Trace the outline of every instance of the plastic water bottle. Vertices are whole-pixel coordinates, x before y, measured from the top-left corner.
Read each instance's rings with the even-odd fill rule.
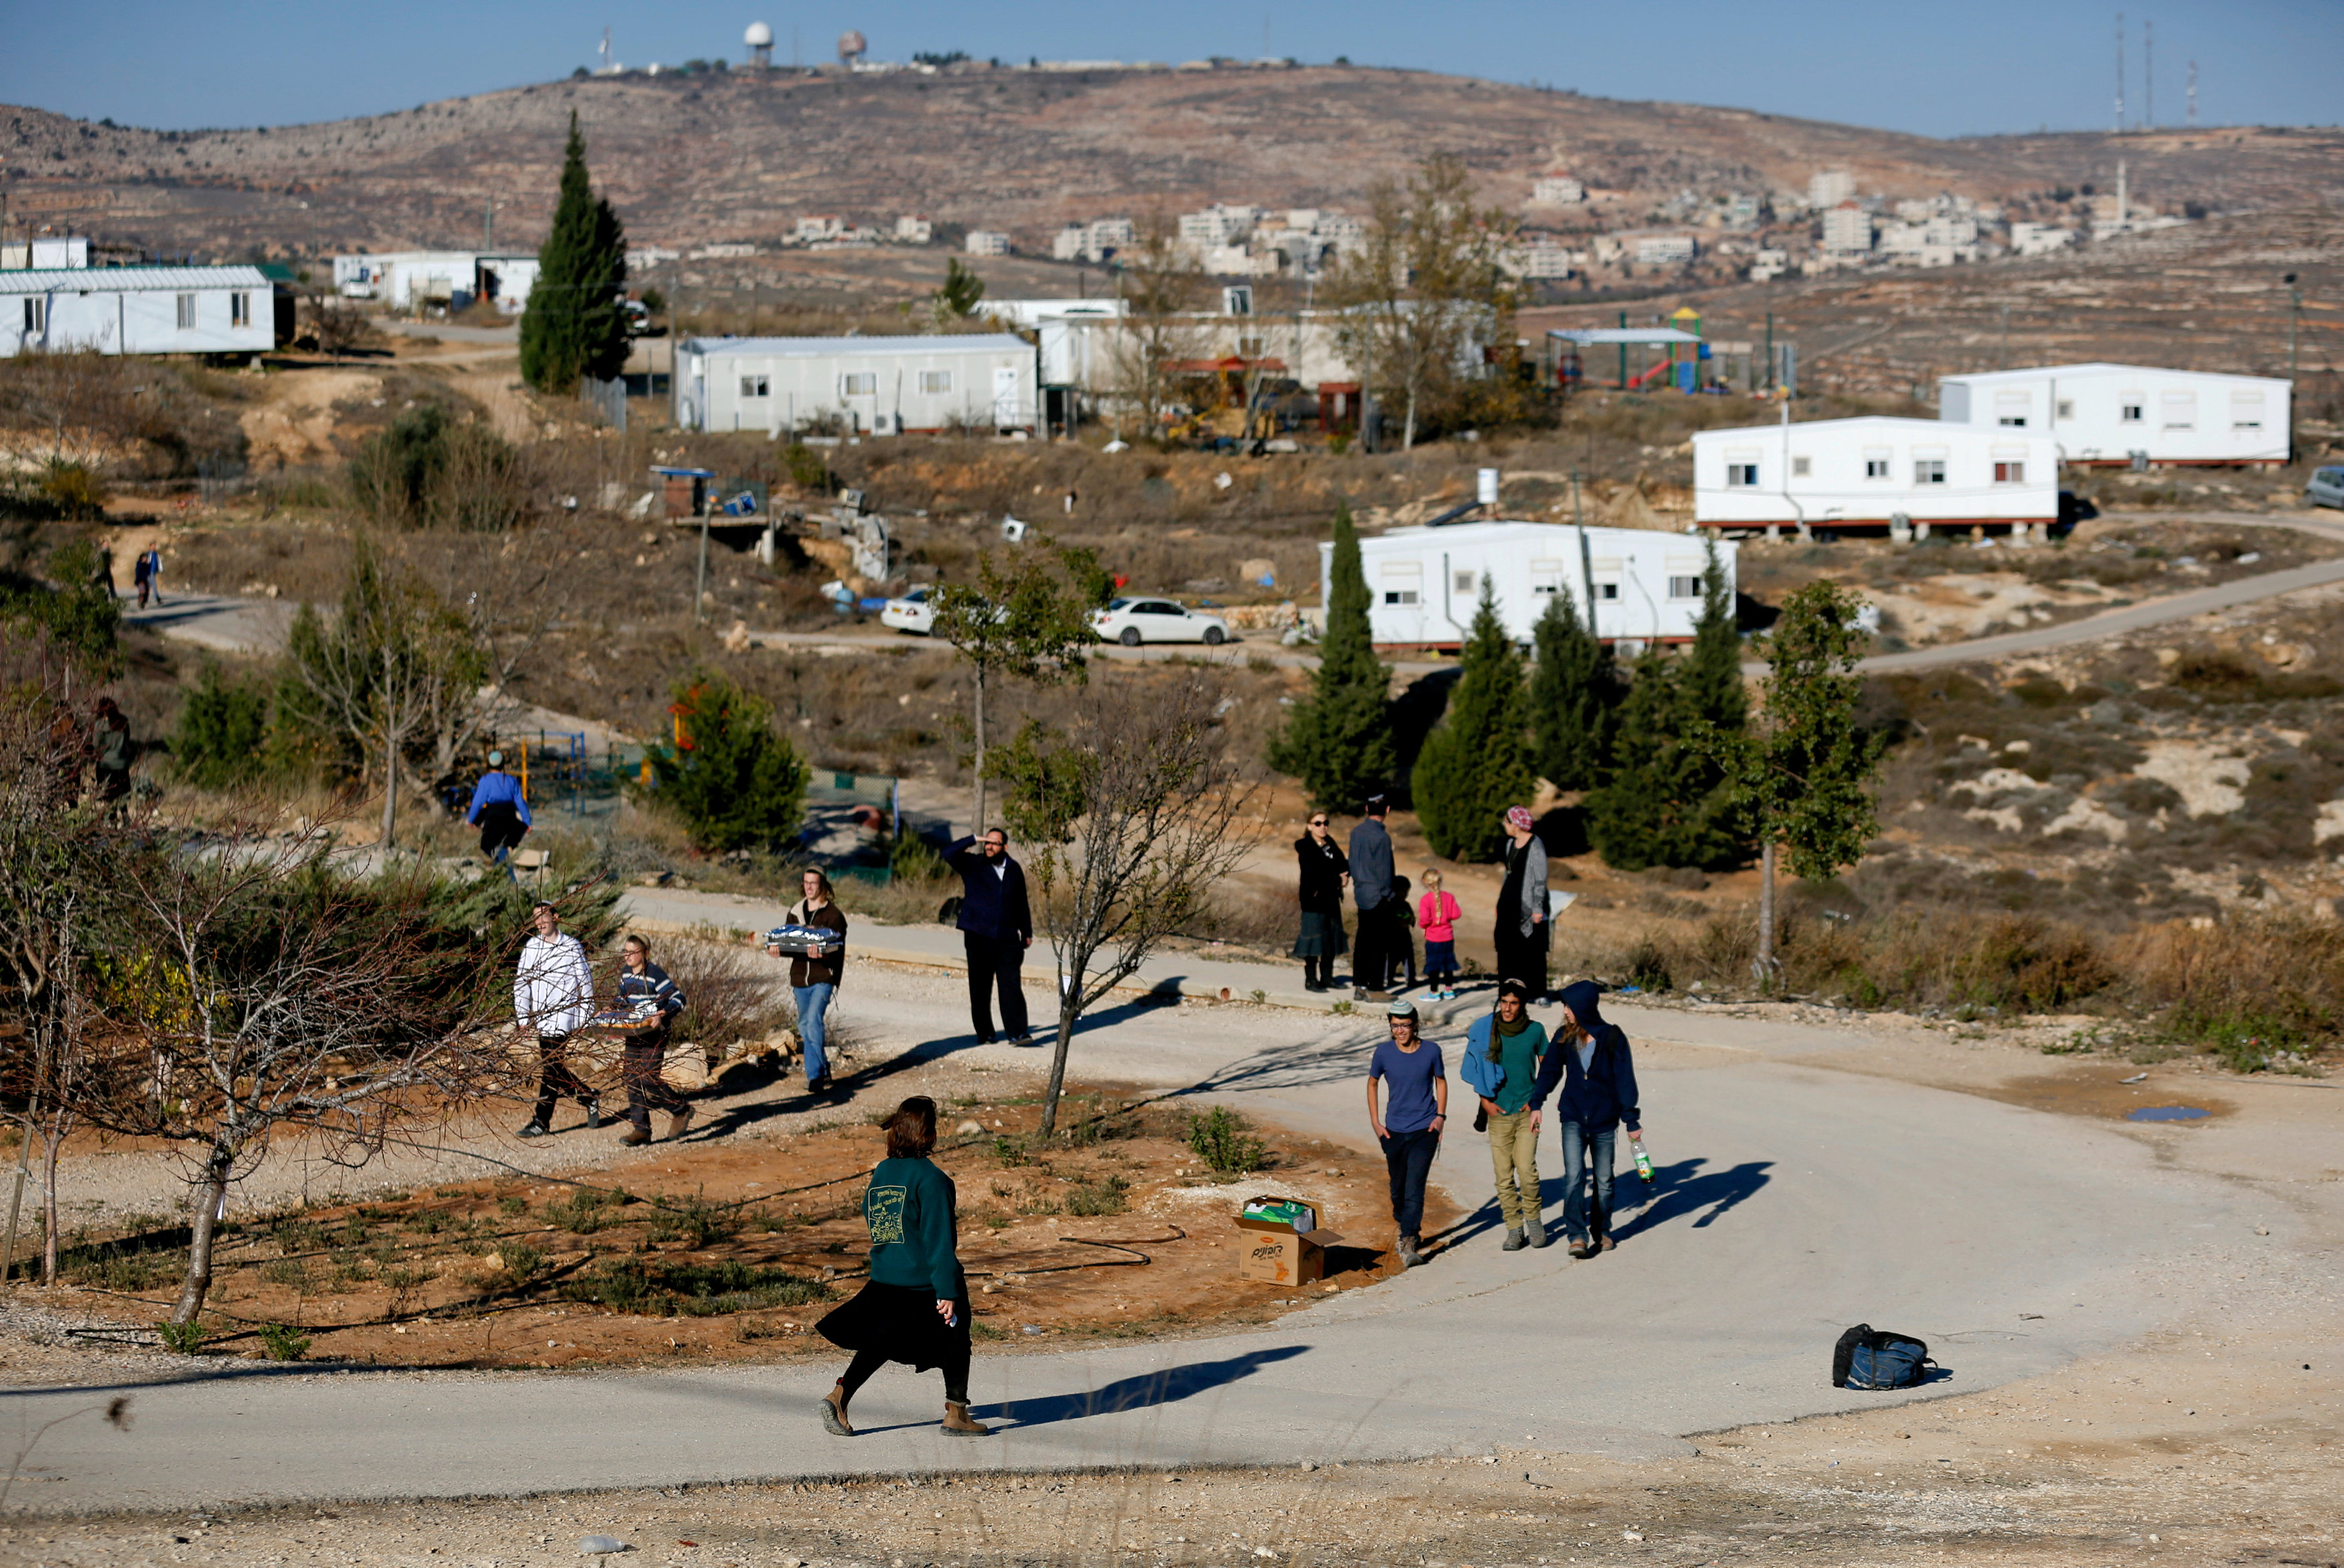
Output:
[[[1652,1162],[1639,1136],[1631,1140],[1631,1151],[1637,1173],[1643,1182],[1650,1184],[1655,1181]]]

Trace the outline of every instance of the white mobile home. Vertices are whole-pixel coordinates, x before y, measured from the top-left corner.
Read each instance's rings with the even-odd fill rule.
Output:
[[[1938,383],[1941,422],[1997,431],[2023,430],[2054,437],[2065,462],[2097,465],[2126,464],[2141,453],[2149,463],[2284,466],[2289,459],[2291,383],[2286,379],[2101,363],[2089,363],[1946,377]]]
[[[520,311],[540,270],[537,254],[411,251],[341,256],[333,258],[334,278],[338,292],[348,297],[378,299],[400,311],[435,304],[461,309],[479,298],[492,298],[509,314]]]
[[[692,338],[680,345],[672,384],[674,418],[680,427],[704,431],[760,430],[773,434],[834,426],[855,434],[897,434],[959,429],[1034,431],[1038,416],[1037,361],[1034,347],[1013,334],[973,334],[962,336]]]
[[[1396,648],[1458,648],[1467,637],[1485,577],[1493,588],[1497,608],[1510,638],[1525,644],[1556,595],[1568,599],[1582,618],[1592,602],[1596,634],[1605,641],[1637,643],[1689,641],[1702,608],[1706,541],[1682,534],[1521,521],[1495,521],[1395,529],[1360,539],[1363,569],[1369,594],[1371,635],[1377,646]],[[1721,540],[1716,546],[1730,594],[1734,583],[1736,546]],[[1332,543],[1321,543],[1321,604],[1331,590]]]
[[[256,266],[140,266],[0,271],[0,356],[45,351],[92,350],[105,354],[251,354],[271,350],[291,336],[293,302]]]
[[[2058,453],[2050,437],[2024,428],[1975,429],[1927,419],[1864,417],[1702,431],[1693,436],[1694,520],[1702,528],[1888,528],[1900,514],[1917,528],[2018,527],[2052,524],[2058,518]]]

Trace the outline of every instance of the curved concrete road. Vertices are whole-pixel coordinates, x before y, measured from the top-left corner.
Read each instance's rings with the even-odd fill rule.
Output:
[[[1933,1392],[1968,1393],[2119,1342],[2181,1314],[2213,1283],[2182,1256],[2218,1231],[2289,1224],[2261,1195],[2167,1169],[2145,1143],[2092,1124],[1832,1068],[1865,1065],[1865,1036],[1622,1006],[1616,1010],[1641,1047],[1646,1126],[1663,1180],[1622,1221],[1619,1251],[1577,1263],[1563,1250],[1500,1251],[1483,1141],[1460,1127],[1435,1176],[1470,1211],[1431,1267],[1290,1313],[1262,1330],[1153,1343],[979,1354],[974,1393],[1005,1430],[983,1442],[940,1436],[935,1378],[883,1372],[856,1403],[861,1439],[825,1439],[813,1413],[832,1366],[599,1374],[332,1373],[247,1363],[189,1382],[134,1383],[136,1423],[125,1434],[88,1419],[58,1425],[39,1446],[44,1509],[201,1506],[227,1502],[470,1494],[911,1471],[1294,1462],[1483,1451],[1501,1442],[1632,1457],[1680,1453],[1702,1431],[1906,1398],[1833,1391],[1827,1356],[1841,1327],[1859,1319],[1921,1334],[1949,1374]],[[1249,1107],[1297,1131],[1364,1143],[1358,1075],[1380,1020],[1131,1004],[1083,1031],[1076,1070],[1086,1078],[1174,1085]],[[956,979],[873,969],[857,1000],[859,1029],[929,1056],[967,1051],[989,1065],[1033,1070],[1038,1054],[971,1044]],[[104,1397],[89,1389],[0,1392],[0,1416],[37,1425]],[[1434,1038],[1456,1041],[1471,999],[1432,1020]],[[1310,1194],[1309,1171],[1276,1185]]]

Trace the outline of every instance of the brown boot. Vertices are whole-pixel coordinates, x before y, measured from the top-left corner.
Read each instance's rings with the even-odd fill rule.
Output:
[[[822,1402],[823,1421],[825,1431],[834,1436],[853,1437],[856,1434],[847,1417],[846,1400],[843,1387],[835,1386]]]
[[[694,1111],[688,1105],[672,1113],[667,1136],[671,1141],[680,1139],[692,1123]]]
[[[640,1146],[649,1143],[652,1138],[648,1126],[630,1123],[628,1130],[619,1141],[623,1146]]]
[[[941,1427],[945,1434],[957,1436],[980,1436],[992,1434],[992,1428],[974,1421],[970,1416],[966,1403],[948,1400],[945,1404],[945,1416]]]

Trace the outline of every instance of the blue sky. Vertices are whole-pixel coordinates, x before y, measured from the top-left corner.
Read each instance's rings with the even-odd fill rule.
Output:
[[[780,60],[799,36],[808,59],[828,57],[844,28],[863,30],[875,59],[957,49],[976,56],[1181,60],[1216,54],[1250,56],[1268,53],[1544,83],[1604,96],[1726,105],[1936,136],[2109,126],[2114,90],[2115,6],[2052,0],[1973,0],[1964,5],[1892,0],[1662,0],[1642,5],[1470,3],[1436,8],[1294,0],[1278,6],[1198,0],[1171,6],[1041,0],[867,0],[783,5],[772,0],[602,0],[595,5],[520,0],[488,5],[427,0],[376,5],[107,0],[95,15],[76,5],[6,0],[0,101],[162,128],[283,124],[375,112],[563,75],[592,56],[606,25],[624,64],[743,56],[743,29],[760,18],[774,29]],[[2205,123],[2332,124],[2343,116],[2344,5],[2335,0],[2195,0],[2143,11],[2127,4],[2127,119],[2142,108],[2142,20],[2155,24],[2155,108],[2160,124],[2181,124],[2187,61],[2198,60]]]

